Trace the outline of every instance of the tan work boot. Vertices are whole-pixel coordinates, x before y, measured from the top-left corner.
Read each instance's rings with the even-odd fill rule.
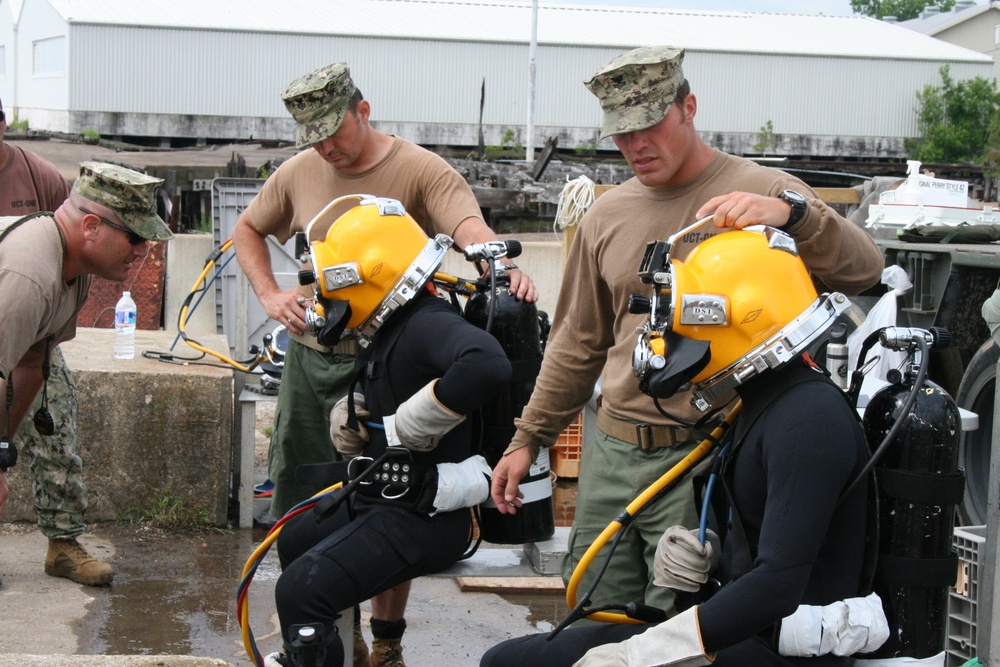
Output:
[[[45,573],[51,576],[67,578],[80,584],[92,586],[101,586],[110,584],[113,578],[113,571],[110,565],[94,559],[76,539],[50,539],[47,556],[45,562]]]
[[[364,667],[368,664],[369,650],[362,632],[360,625],[354,625],[353,634],[353,667]]]
[[[371,653],[366,667],[406,667],[402,657],[401,639],[386,639],[374,638],[372,645]]]

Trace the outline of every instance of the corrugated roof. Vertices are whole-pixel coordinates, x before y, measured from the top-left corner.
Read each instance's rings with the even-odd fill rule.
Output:
[[[995,0],[990,0],[985,4],[979,4],[956,11],[957,7],[947,12],[941,12],[922,18],[916,18],[900,22],[899,25],[924,34],[933,36],[945,30],[995,8],[1000,8],[1000,4]]]
[[[735,11],[679,10],[639,7],[539,3],[538,43],[623,47],[651,44],[675,44],[697,51],[990,62],[990,57],[898,26],[866,17],[760,13]],[[529,2],[454,2],[425,0],[141,0],[47,0],[64,19],[71,23],[220,30],[526,43],[530,40],[531,6]]]

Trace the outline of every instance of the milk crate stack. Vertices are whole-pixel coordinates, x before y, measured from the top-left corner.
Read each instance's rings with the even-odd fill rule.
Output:
[[[550,459],[551,469],[557,478],[579,478],[580,459],[583,433],[583,416],[581,412],[566,428],[560,435],[555,445],[550,448]]]
[[[981,559],[985,545],[986,526],[963,526],[954,529],[953,545],[959,559],[958,577],[955,586],[950,590],[948,605],[948,622],[946,644],[946,667],[959,667],[976,656],[979,587],[981,572]]]

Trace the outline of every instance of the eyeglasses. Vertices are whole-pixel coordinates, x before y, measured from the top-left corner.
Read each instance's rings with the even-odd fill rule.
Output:
[[[113,228],[125,232],[128,236],[128,241],[130,245],[135,246],[139,245],[147,241],[147,240],[132,230],[111,221],[90,211],[83,207],[78,207],[81,212],[97,217],[103,222]]]
[[[4,122],[5,120],[5,114],[4,110],[0,109],[0,123]]]

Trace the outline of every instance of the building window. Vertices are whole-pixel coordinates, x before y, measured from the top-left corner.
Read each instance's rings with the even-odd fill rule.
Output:
[[[38,76],[61,76],[65,74],[65,35],[42,40],[38,40],[33,43],[33,75]]]

